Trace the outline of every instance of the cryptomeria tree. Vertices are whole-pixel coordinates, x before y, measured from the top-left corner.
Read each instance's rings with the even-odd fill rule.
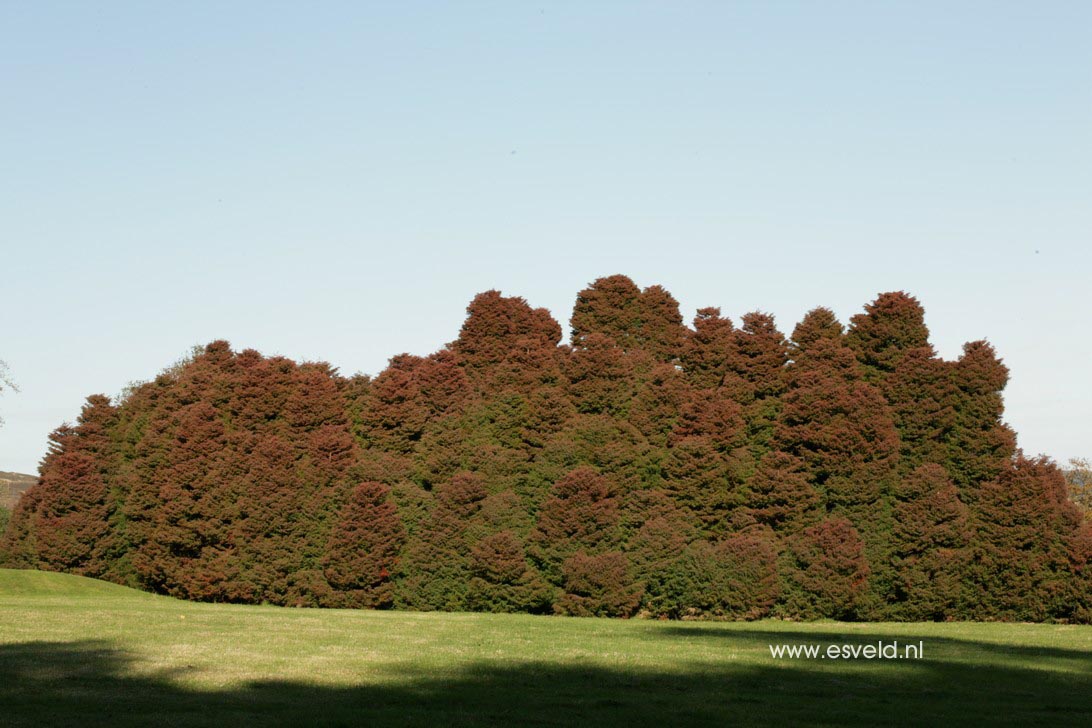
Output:
[[[747,619],[773,614],[788,618],[1092,620],[1092,526],[1068,499],[1064,474],[1051,460],[1021,456],[1002,409],[1008,370],[987,341],[970,342],[956,361],[943,360],[930,345],[922,305],[906,292],[882,293],[844,327],[829,308],[814,308],[785,338],[770,315],[754,311],[734,320],[714,307],[701,308],[688,329],[671,294],[619,275],[596,279],[576,297],[568,344],[554,316],[518,297],[490,290],[473,298],[458,337],[431,355],[398,354],[381,373],[344,377],[327,364],[270,357],[215,341],[115,400],[93,395],[75,423],[55,430],[36,485],[23,496],[4,533],[1,556],[13,565],[85,574],[191,599],[318,606],[506,611],[585,615]]]

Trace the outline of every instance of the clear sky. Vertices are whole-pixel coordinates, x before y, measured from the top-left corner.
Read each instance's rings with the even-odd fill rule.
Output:
[[[148,379],[197,344],[220,338],[270,354],[330,361],[344,373],[377,373],[396,352],[428,353],[455,338],[471,296],[492,287],[548,308],[566,325],[576,292],[598,276],[619,272],[674,292],[688,321],[699,306],[717,305],[733,316],[758,308],[774,313],[786,333],[809,308],[827,304],[845,321],[880,291],[904,289],[921,299],[940,354],[955,358],[965,340],[989,338],[1012,370],[1006,413],[1026,451],[1062,458],[1092,454],[1092,310],[1088,298],[1092,245],[1092,2],[342,3],[41,3],[0,3],[0,352],[22,392],[0,394],[0,470],[34,472],[51,429],[74,416],[88,393],[116,394],[131,380]]]

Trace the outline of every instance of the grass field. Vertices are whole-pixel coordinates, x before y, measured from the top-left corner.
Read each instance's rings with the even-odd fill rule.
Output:
[[[0,569],[0,725],[27,725],[537,725],[910,724],[1092,725],[1092,627],[1010,624],[687,623],[497,615],[319,610],[187,603],[74,576]],[[773,659],[769,643],[866,644],[882,640],[924,644],[923,660]]]

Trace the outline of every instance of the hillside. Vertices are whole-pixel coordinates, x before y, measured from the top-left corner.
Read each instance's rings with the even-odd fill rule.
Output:
[[[23,492],[24,492],[37,482],[37,476],[25,474],[8,472],[0,472],[0,507],[12,510]]]
[[[97,599],[106,598],[139,599],[156,598],[151,594],[100,580],[75,575],[29,570],[0,569],[0,595],[4,598],[21,598],[58,597],[66,600],[90,598]]]
[[[536,726],[791,725],[845,725],[910,724],[1048,726],[1092,724],[1092,626],[973,624],[695,623],[512,615],[325,610],[182,602],[66,575],[0,570],[0,701],[7,726],[273,725]],[[879,642],[922,645],[924,659],[774,659],[770,644],[865,645]]]

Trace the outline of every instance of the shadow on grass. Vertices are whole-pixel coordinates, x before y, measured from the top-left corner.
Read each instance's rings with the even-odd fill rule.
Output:
[[[768,646],[780,644],[845,645],[874,645],[878,642],[902,646],[923,644],[922,661],[914,661],[936,666],[956,661],[966,664],[992,665],[1012,658],[1028,669],[1067,670],[1092,673],[1092,653],[1085,650],[1033,645],[1019,645],[908,633],[886,634],[874,631],[874,626],[866,632],[843,631],[833,624],[807,630],[760,630],[744,623],[735,623],[746,628],[738,630],[717,628],[713,622],[702,626],[684,624],[664,626],[654,637],[683,638],[698,640],[720,640],[738,649],[759,647],[769,653]],[[1021,625],[1011,624],[1012,630],[1018,630]]]
[[[540,663],[481,663],[464,668],[452,677],[438,677],[406,665],[391,683],[330,687],[269,680],[227,689],[196,690],[182,685],[186,667],[151,674],[137,672],[132,656],[100,642],[37,642],[0,646],[0,725],[202,725],[394,725],[433,726],[535,725],[638,726],[756,724],[822,725],[931,724],[1092,725],[1092,684],[1088,655],[1082,655],[1084,670],[1049,665],[1052,659],[1077,660],[1070,650],[1048,650],[1028,667],[996,663],[995,645],[954,640],[966,662],[947,660],[830,662],[777,660],[752,656],[747,660],[731,660],[730,651],[764,648],[767,643],[852,642],[833,629],[827,637],[815,632],[733,632],[681,627],[668,631],[723,641],[727,659],[676,671],[627,670]],[[862,643],[907,636],[855,636]]]

